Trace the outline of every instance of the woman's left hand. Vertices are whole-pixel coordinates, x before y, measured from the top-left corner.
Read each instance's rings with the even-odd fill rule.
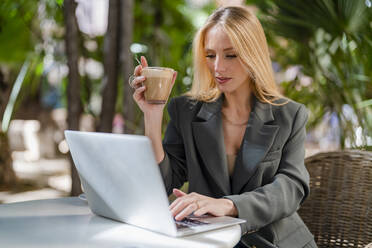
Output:
[[[216,216],[237,216],[237,210],[235,206],[231,200],[227,199],[218,199],[210,197],[205,196],[197,193],[191,193],[187,194],[177,189],[173,189],[173,193],[177,198],[170,206],[170,210],[175,219],[179,221],[191,214],[193,214],[196,216],[200,216],[204,214],[210,214]]]

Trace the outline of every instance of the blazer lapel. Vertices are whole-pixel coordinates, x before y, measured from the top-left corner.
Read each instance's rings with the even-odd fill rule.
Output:
[[[197,117],[202,120],[192,122],[194,141],[197,147],[203,162],[210,177],[219,188],[221,192],[221,196],[231,194],[230,184],[227,166],[227,161],[225,153],[224,141],[221,117],[221,108],[223,99],[222,95],[216,102],[208,103],[203,103],[197,115]]]
[[[259,164],[267,153],[270,147],[271,147],[279,129],[279,126],[275,125],[271,125],[268,123],[274,120],[272,112],[272,108],[270,104],[260,102],[256,99],[254,99],[254,106],[251,112],[246,129],[241,147],[240,148],[232,177],[232,193],[237,195],[240,191],[249,181],[255,173]]]

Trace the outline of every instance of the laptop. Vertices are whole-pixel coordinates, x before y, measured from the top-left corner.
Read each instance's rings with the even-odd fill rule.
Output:
[[[101,216],[174,237],[180,237],[243,223],[246,220],[230,217],[214,217],[210,215],[205,215],[200,217],[190,216],[182,221],[175,221],[169,209],[169,203],[162,177],[153,152],[150,139],[146,136],[73,131],[66,130],[65,135],[73,160],[79,174],[84,192],[89,206],[93,213]]]

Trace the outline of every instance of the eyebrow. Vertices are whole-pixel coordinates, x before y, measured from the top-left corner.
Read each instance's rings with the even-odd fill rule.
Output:
[[[227,51],[234,50],[234,48],[232,47],[227,48],[223,49],[223,51]],[[214,52],[214,50],[212,49],[206,48],[205,51],[208,52]]]

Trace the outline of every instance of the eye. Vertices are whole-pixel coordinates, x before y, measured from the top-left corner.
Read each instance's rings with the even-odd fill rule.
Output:
[[[215,58],[215,55],[211,54],[207,54],[206,57],[209,58]]]
[[[234,54],[230,54],[226,55],[226,57],[232,59],[230,58],[234,58],[238,57]]]

